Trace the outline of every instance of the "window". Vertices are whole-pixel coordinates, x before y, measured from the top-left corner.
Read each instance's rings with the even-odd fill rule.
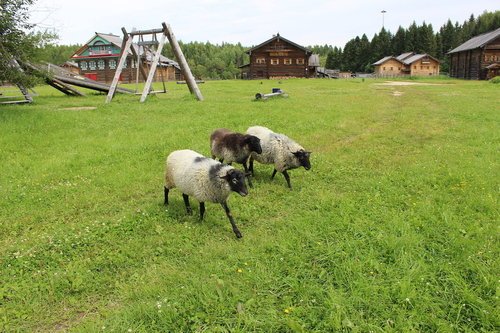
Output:
[[[271,65],[278,65],[279,63],[279,59],[275,58],[274,58],[272,59],[271,60]]]
[[[100,70],[104,70],[105,68],[105,64],[104,60],[100,59],[102,60],[98,60],[97,65],[98,69]]]
[[[413,68],[416,70],[417,68],[417,66],[415,64]]]
[[[390,67],[390,70],[393,71],[393,67]]]
[[[386,69],[385,65],[383,68],[384,72]]]
[[[88,69],[88,66],[86,61],[81,61],[80,63],[80,67],[82,71],[84,71]]]
[[[123,69],[127,68],[127,60],[125,60],[123,64]]]
[[[303,58],[300,58],[296,59],[296,64],[301,65],[305,64],[304,63],[304,59]]]
[[[112,59],[111,61],[110,59],[108,65],[110,69],[116,69],[116,64],[117,66],[116,60]]]
[[[96,68],[96,62],[94,61],[89,61],[89,69],[91,70],[95,70]]]
[[[256,61],[257,64],[264,64],[266,63],[266,59],[264,58],[257,58]]]
[[[284,60],[284,64],[287,65],[291,65],[292,63],[292,59],[290,58],[285,58]]]

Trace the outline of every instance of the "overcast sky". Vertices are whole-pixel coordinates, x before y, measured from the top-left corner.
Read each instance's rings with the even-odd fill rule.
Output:
[[[383,26],[394,34],[400,26],[407,28],[414,20],[419,26],[424,22],[432,24],[435,32],[449,19],[453,22],[463,23],[472,13],[476,17],[486,10],[492,12],[500,9],[499,2],[494,0],[347,0],[338,1],[330,0],[233,0],[145,0],[141,1],[93,0],[78,1],[68,0],[38,0],[31,9],[32,21],[42,27],[53,29],[60,37],[59,44],[84,44],[93,36],[94,32],[111,33],[122,36],[121,27],[125,27],[129,32],[133,28],[140,30],[160,28],[163,21],[170,24],[177,39],[184,42],[197,41],[218,44],[223,42],[234,43],[241,42],[243,46],[254,46],[263,42],[279,32],[282,36],[303,46],[327,44],[343,48],[346,42],[365,33],[370,41]]]

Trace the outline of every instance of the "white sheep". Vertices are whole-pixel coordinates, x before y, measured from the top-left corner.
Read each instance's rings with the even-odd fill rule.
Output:
[[[227,203],[227,199],[232,190],[245,197],[248,193],[245,183],[245,177],[243,173],[231,166],[223,164],[215,160],[206,157],[192,150],[178,150],[171,153],[167,158],[166,163],[165,182],[164,191],[165,199],[164,204],[168,206],[168,198],[169,190],[176,187],[181,191],[188,214],[192,214],[192,210],[189,203],[189,195],[194,196],[200,203],[200,219],[203,220],[205,209],[204,202],[208,201],[221,204],[232,226],[234,232],[239,239],[242,235],[235,223]]]
[[[275,133],[271,130],[265,127],[259,126],[252,126],[247,129],[246,133],[253,135],[259,138],[261,143],[262,153],[258,154],[252,153],[249,160],[249,170],[253,175],[253,161],[255,160],[263,164],[274,164],[274,170],[271,179],[273,179],[277,171],[282,172],[290,189],[291,189],[290,177],[286,170],[294,169],[302,166],[307,170],[311,169],[310,158],[311,152],[307,151],[300,145],[290,138],[283,134]]]

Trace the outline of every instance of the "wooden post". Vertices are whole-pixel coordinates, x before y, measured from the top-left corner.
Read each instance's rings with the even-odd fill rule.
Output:
[[[111,85],[106,99],[106,103],[110,103],[115,93],[122,70],[128,54],[128,52],[132,44],[132,39],[134,38],[129,37],[124,28],[121,29],[124,33],[124,40],[122,44],[121,56],[115,72],[115,74]]]
[[[180,65],[181,71],[184,76],[189,88],[190,92],[195,95],[198,100],[201,101],[204,99],[191,72],[186,60],[180,47],[169,25],[164,22],[162,24],[164,32],[167,36],[174,53]]]
[[[22,93],[24,97],[27,102],[32,103],[33,101],[33,100],[27,89],[21,84],[20,83],[16,83],[16,84]],[[12,58],[11,61],[11,65],[17,69],[21,72],[25,72],[24,71],[19,64],[16,59]]]
[[[150,90],[150,89],[159,60],[161,53],[163,47],[166,39],[166,35],[162,34],[152,63],[151,66],[148,77],[143,90],[140,101],[141,103],[144,102]]]

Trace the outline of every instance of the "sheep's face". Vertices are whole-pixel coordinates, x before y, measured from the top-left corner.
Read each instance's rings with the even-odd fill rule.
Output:
[[[241,195],[241,196],[245,196],[249,193],[248,192],[245,182],[245,178],[244,173],[240,171],[235,169],[230,169],[226,175],[227,176],[221,177],[227,181],[230,187],[231,191],[233,191]]]
[[[299,150],[299,151],[293,153],[295,157],[299,160],[300,165],[304,167],[307,171],[308,170],[311,168],[310,160],[310,156],[311,152],[308,152],[303,150]]]
[[[252,135],[248,135],[246,139],[245,138],[245,142],[248,146],[251,152],[256,152],[257,154],[261,154],[262,152],[262,148],[260,143],[260,139],[257,137]]]

